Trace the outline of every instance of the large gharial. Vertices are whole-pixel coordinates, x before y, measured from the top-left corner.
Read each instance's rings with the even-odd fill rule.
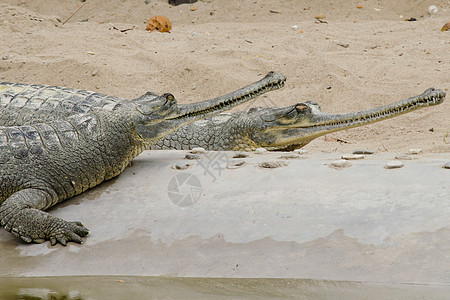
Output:
[[[91,92],[56,88],[58,96],[69,95],[70,101],[59,101],[47,96],[53,92],[55,87],[31,85],[26,85],[24,93],[14,93],[19,89],[23,89],[24,85],[16,84],[0,84],[1,93],[0,98],[1,116],[12,122],[6,127],[0,127],[0,223],[5,229],[24,241],[40,243],[50,239],[52,246],[59,242],[63,245],[70,241],[82,243],[81,237],[88,235],[88,230],[79,222],[69,222],[53,216],[43,211],[58,203],[83,192],[99,184],[120,174],[132,159],[148,147],[148,143],[154,143],[154,138],[160,138],[183,125],[220,112],[247,101],[269,90],[277,89],[284,84],[285,79],[284,75],[271,72],[258,82],[224,96],[201,102],[185,105],[177,105],[175,98],[170,94],[159,95],[149,92],[138,98],[128,101]],[[151,126],[163,120],[171,120],[164,130],[160,129],[156,134],[152,132]],[[24,117],[20,123],[9,118],[14,115]],[[35,115],[29,116],[31,106]],[[44,118],[53,114],[53,118]]]
[[[261,147],[271,150],[291,150],[302,147],[317,137],[336,131],[357,127],[394,117],[420,108],[439,104],[443,102],[445,97],[445,92],[439,89],[429,88],[422,94],[384,106],[366,110],[344,114],[323,113],[318,104],[311,101],[280,108],[253,108],[246,112],[220,114],[190,123],[158,139],[158,135],[166,130],[174,120],[163,121],[153,126],[146,126],[148,136],[153,136],[147,149],[191,149],[195,147],[202,147],[208,150],[252,150]],[[32,123],[38,120],[48,121],[67,117],[79,111],[89,112],[93,108],[114,106],[120,99],[104,95],[64,88],[33,85],[6,83],[0,83],[0,125],[22,125]],[[47,99],[47,106],[41,105],[42,98]],[[1,98],[14,99],[5,101]]]

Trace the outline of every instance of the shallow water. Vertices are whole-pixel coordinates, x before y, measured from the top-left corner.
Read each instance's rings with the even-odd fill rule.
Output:
[[[220,278],[184,278],[150,277],[108,276],[94,276],[66,277],[40,277],[0,278],[0,299],[4,300],[17,299],[146,299],[275,299],[281,298],[300,299],[447,299],[450,291],[450,286],[414,285],[401,284],[395,285],[342,281],[335,281],[300,279],[242,279]]]

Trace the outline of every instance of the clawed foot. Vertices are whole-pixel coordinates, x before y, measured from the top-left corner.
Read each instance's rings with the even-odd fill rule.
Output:
[[[0,204],[0,225],[2,226],[14,236],[28,243],[34,242],[37,243],[42,243],[49,240],[53,246],[59,243],[66,247],[67,242],[73,241],[82,244],[81,238],[89,234],[89,230],[83,226],[81,222],[69,222],[49,214],[35,207],[49,206],[48,202],[53,196],[56,200],[56,195],[39,189],[25,189],[17,192]]]
[[[50,241],[52,246],[56,245],[58,242],[64,246],[66,246],[67,242],[73,241],[77,243],[82,244],[83,242],[81,238],[89,234],[89,230],[86,227],[85,228],[81,222],[76,221],[74,222],[67,222],[67,226],[62,230],[56,232],[49,236]]]
[[[39,234],[41,235],[33,237],[25,235],[14,231],[14,229],[10,232],[15,236],[20,238],[24,241],[28,243],[34,242],[37,243],[42,243],[49,239],[52,246],[57,245],[55,244],[59,243],[64,246],[66,246],[68,242],[75,242],[81,244],[83,243],[82,238],[83,237],[89,234],[89,230],[80,222],[68,222],[61,219],[57,219],[57,222],[53,223],[49,231],[45,233],[45,235]]]

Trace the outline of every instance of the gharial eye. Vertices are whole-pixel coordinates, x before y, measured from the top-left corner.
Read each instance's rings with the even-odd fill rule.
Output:
[[[296,104],[295,107],[297,111],[297,112],[301,112],[307,110],[308,108],[308,106],[307,105],[303,103],[298,103],[300,104]]]
[[[175,97],[171,94],[169,93],[165,93],[167,94],[163,94],[163,97],[167,99],[166,100],[170,102],[175,101]]]

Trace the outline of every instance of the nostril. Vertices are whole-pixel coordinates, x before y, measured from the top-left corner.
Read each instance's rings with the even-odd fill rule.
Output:
[[[267,73],[265,77],[270,77],[275,75],[276,73],[273,71],[271,71]]]

